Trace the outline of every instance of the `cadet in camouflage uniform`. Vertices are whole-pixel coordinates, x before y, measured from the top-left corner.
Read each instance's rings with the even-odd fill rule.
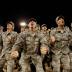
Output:
[[[43,37],[47,38],[47,41],[49,41],[49,33],[48,33],[46,24],[44,24],[41,26],[41,30],[40,35],[42,39],[41,40],[45,38]],[[45,55],[46,54],[42,54],[43,59]]]
[[[14,30],[14,23],[11,21],[7,23],[7,31],[2,34],[3,44],[3,49],[0,57],[1,59],[5,59],[5,62],[7,62],[7,72],[13,72],[12,69],[13,71],[14,62],[11,58],[10,55],[12,47],[15,42],[17,38],[17,32],[12,31]],[[11,62],[12,62],[12,63],[11,64]],[[12,66],[12,64],[13,64],[13,65]]]
[[[21,68],[22,66],[22,62],[24,55],[24,49],[23,48],[25,47],[21,47],[19,54],[20,53],[19,57],[20,55],[19,64]],[[28,26],[21,26],[20,32],[21,31],[20,33],[28,31],[27,28],[28,30]]]
[[[58,27],[51,30],[51,35],[50,33],[51,37],[51,44],[52,48],[51,46],[52,56],[52,60],[53,72],[60,72],[60,65],[62,62],[63,66],[63,71],[61,72],[69,72],[70,68],[70,61],[69,54],[70,50],[69,49],[69,45],[71,37],[71,33],[68,27],[64,27],[64,17],[63,16],[59,16],[56,18],[56,22],[58,26]]]
[[[19,63],[22,68],[22,60],[24,56],[24,51],[22,46],[21,51],[21,56],[19,62]],[[28,26],[23,26],[25,27],[21,27],[21,32],[25,32],[23,31],[27,32],[28,30]],[[40,27],[38,23],[36,26],[37,33],[38,32],[40,31],[39,28]],[[31,61],[30,64],[29,71],[31,72],[31,65],[33,65]],[[23,28],[24,28],[24,29],[23,30]]]
[[[40,37],[38,33],[39,32],[36,32],[35,28],[36,30],[36,23],[35,19],[30,19],[28,26],[29,27],[29,31],[28,32],[24,32],[19,35],[16,42],[13,47],[12,54],[11,52],[11,57],[13,57],[13,58],[18,56],[18,52],[19,48],[24,47],[23,49],[24,49],[24,53],[22,61],[22,72],[31,72],[27,69],[29,69],[30,64],[29,64],[31,60],[32,62],[35,66],[36,68],[36,72],[45,72],[43,70],[41,57],[37,54],[37,48],[41,48],[39,47],[44,48],[48,48],[47,45],[48,47],[47,42],[47,40],[46,39],[42,41],[41,42]],[[40,46],[40,44],[41,44],[41,45]],[[24,45],[25,45],[26,46],[24,46]]]
[[[45,72],[51,72],[50,65],[51,58],[49,57],[51,57],[49,53],[50,50],[47,50],[49,51],[45,54],[41,53],[41,54],[43,61],[43,65]],[[42,40],[45,36],[47,38],[48,44],[48,48],[49,46],[49,37],[50,39],[49,35],[49,31],[47,29],[47,25],[45,24],[44,23],[41,27],[41,34],[40,32]],[[44,51],[44,50],[43,49],[43,51]]]

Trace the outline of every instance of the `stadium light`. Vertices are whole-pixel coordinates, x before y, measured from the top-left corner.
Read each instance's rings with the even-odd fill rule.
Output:
[[[20,22],[20,26],[26,26],[26,22],[22,21],[24,22]]]

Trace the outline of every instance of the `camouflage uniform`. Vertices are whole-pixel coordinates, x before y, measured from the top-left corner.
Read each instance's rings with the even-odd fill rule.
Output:
[[[51,30],[51,36],[54,36],[56,40],[54,44],[54,46],[53,44],[51,48],[52,54],[52,60],[53,72],[60,72],[60,65],[62,62],[63,66],[63,72],[69,72],[70,68],[70,60],[69,55],[70,49],[69,51],[69,46],[71,35],[71,33],[68,27],[64,27],[63,32],[59,31],[58,28],[55,28]]]
[[[22,62],[24,55],[24,51],[26,51],[22,49],[25,48],[25,44],[24,47],[21,48],[20,56],[21,56],[19,60],[19,64],[21,68],[22,66]],[[39,24],[37,24],[36,29],[37,33],[38,32],[40,31],[40,27]],[[30,64],[29,71],[31,72],[31,68],[32,62],[30,60]],[[25,31],[26,33],[28,30],[28,26],[26,26]],[[23,32],[24,32],[24,31],[23,30]]]
[[[47,40],[48,45],[49,43],[49,32],[45,31],[41,31],[40,33],[41,39],[42,41],[45,37]],[[44,57],[46,55],[43,55],[41,54],[44,59]]]
[[[21,64],[22,68],[22,72],[29,72],[30,67],[29,69],[30,65],[31,64],[29,64],[31,60],[34,65],[35,65],[36,69],[36,72],[44,72],[42,66],[42,59],[41,58],[37,53],[38,48],[40,48],[42,46],[46,46],[47,48],[47,40],[46,39],[42,40],[41,39],[38,33],[39,32],[34,32],[34,33],[30,31],[26,32],[24,32],[20,34],[16,42],[13,47],[14,49],[19,50],[19,48],[24,47],[23,50],[24,48],[24,52],[22,56],[23,56],[21,60],[22,64],[21,62],[22,66]],[[25,44],[25,48],[24,46]],[[40,46],[40,44],[41,44],[41,45]]]
[[[7,60],[7,72],[13,72],[12,69],[13,71],[14,60],[11,59],[10,54],[12,52],[10,52],[14,43],[15,43],[17,36],[17,32],[11,31],[13,32],[8,33],[7,31],[2,34],[3,44],[3,48],[0,58],[6,62]]]
[[[19,58],[20,56],[19,63],[20,67],[22,67],[22,61],[24,56],[22,55],[24,55],[24,51],[26,50],[22,49],[25,48],[25,44],[24,46],[20,47],[21,49],[18,50],[20,51],[19,54],[20,52]],[[28,30],[28,26],[26,26],[24,31],[23,32],[27,32]],[[22,33],[22,31],[20,32]]]
[[[43,63],[43,67],[45,71],[46,72],[51,72],[51,68],[50,63],[51,65],[51,59],[50,48],[49,48],[48,52],[45,54],[41,54],[42,59]],[[50,43],[49,42],[50,34],[49,36],[49,31],[41,31],[41,34],[40,32],[41,36],[40,34],[41,37],[43,40],[44,36],[47,40],[48,46],[48,48]]]

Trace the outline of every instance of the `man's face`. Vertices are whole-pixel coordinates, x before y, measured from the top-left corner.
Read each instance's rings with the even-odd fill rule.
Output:
[[[13,29],[13,26],[11,24],[7,24],[7,29]]]
[[[30,21],[28,25],[29,28],[36,28],[36,22],[34,21]]]
[[[46,28],[48,27],[44,26],[43,25],[42,30],[46,31],[48,29]]]
[[[60,26],[64,26],[64,19],[60,18],[57,22],[57,25]]]

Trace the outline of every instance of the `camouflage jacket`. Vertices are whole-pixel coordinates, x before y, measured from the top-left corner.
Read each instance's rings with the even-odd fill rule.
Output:
[[[50,36],[54,36],[56,40],[54,46],[53,45],[51,49],[54,54],[57,54],[61,52],[65,54],[69,53],[70,49],[69,51],[69,47],[71,40],[70,42],[72,35],[72,34],[68,27],[64,27],[63,32],[59,31],[58,32],[58,28],[55,28],[51,30]]]
[[[17,38],[17,34],[18,36],[17,32],[11,31],[13,32],[9,33],[7,31],[3,33],[2,36],[3,44],[3,48],[1,56],[5,55],[5,54],[10,52],[12,48],[12,47],[14,44]]]
[[[40,37],[42,42],[43,43],[46,38],[48,45],[49,47],[49,38],[50,40],[49,32],[47,31],[45,32],[41,31],[40,33]],[[45,39],[44,40],[44,38],[45,38]],[[43,45],[44,44],[42,44],[42,45]]]
[[[33,33],[34,32],[29,31],[27,32],[20,33],[16,41],[16,42],[13,47],[14,50],[18,50],[22,47],[25,47],[23,48],[25,51],[25,53],[23,54],[27,55],[31,55],[36,54],[36,52],[37,48],[44,47],[42,46],[47,47],[48,47],[48,45],[46,37],[45,37],[42,39],[39,31],[39,34],[37,31]]]

